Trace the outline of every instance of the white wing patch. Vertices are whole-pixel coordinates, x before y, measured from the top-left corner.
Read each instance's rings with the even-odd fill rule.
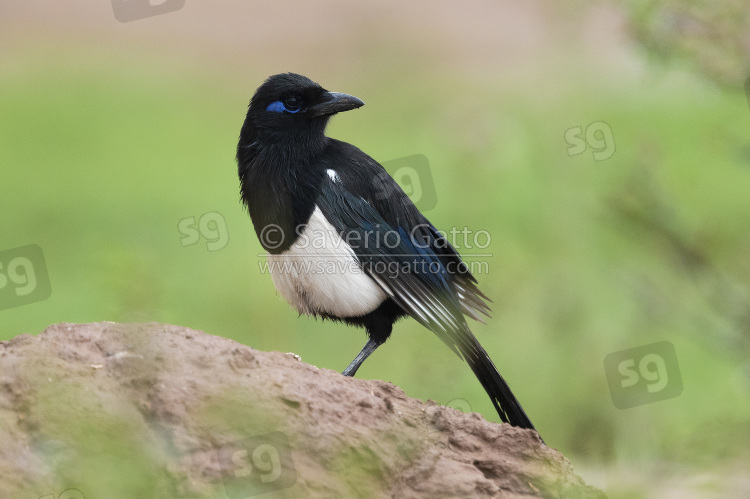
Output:
[[[325,313],[341,317],[354,317],[361,316],[373,311],[385,301],[387,295],[359,266],[352,248],[342,239],[317,206],[316,206],[303,233],[287,251],[278,255],[268,254],[269,269],[276,289],[299,313],[308,314]],[[338,178],[334,170],[328,170],[329,176]]]
[[[340,178],[335,170],[329,169],[327,169],[326,172],[329,177],[333,182],[337,182],[339,183],[341,182]]]

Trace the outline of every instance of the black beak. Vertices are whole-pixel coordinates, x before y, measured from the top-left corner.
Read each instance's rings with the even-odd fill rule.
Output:
[[[347,94],[335,92],[326,92],[323,96],[323,101],[312,106],[307,109],[307,113],[312,117],[327,116],[346,111],[358,108],[364,105],[363,101],[353,96]]]

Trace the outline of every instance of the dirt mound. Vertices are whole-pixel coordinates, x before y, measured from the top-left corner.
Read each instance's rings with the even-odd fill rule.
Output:
[[[562,455],[544,446],[534,432],[488,422],[480,417],[409,397],[391,383],[346,378],[336,372],[307,365],[291,354],[257,351],[227,339],[169,324],[56,324],[37,336],[22,335],[0,346],[0,497],[60,499],[159,497],[227,497],[235,499],[276,491],[264,497],[421,498],[506,497],[603,497],[602,493],[585,485]]]

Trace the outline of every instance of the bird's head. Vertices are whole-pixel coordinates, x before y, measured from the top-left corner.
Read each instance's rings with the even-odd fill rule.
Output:
[[[250,143],[255,141],[268,142],[291,140],[298,142],[307,142],[318,137],[322,140],[326,125],[331,116],[340,112],[358,108],[365,104],[360,99],[346,94],[328,91],[305,76],[292,73],[285,73],[269,77],[257,90],[251,100],[242,133],[240,142]]]

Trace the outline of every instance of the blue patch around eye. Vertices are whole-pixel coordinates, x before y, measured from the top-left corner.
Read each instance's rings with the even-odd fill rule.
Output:
[[[297,109],[293,111],[286,108],[282,102],[280,101],[275,101],[273,102],[267,106],[267,111],[277,112],[281,113],[282,112],[296,113],[300,111],[300,109]]]

